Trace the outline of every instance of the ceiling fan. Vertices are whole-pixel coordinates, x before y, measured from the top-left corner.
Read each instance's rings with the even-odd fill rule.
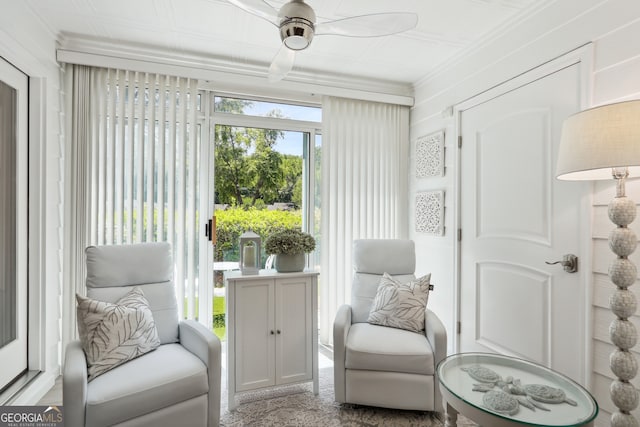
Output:
[[[283,44],[271,63],[269,71],[269,81],[274,82],[282,79],[290,72],[293,67],[296,52],[308,48],[314,36],[327,35],[336,35],[354,37],[373,37],[391,35],[409,30],[417,26],[418,18],[416,13],[395,12],[364,15],[324,22],[316,23],[316,16],[314,10],[302,0],[291,0],[283,5],[279,11],[263,0],[228,0],[228,2],[273,24],[279,28]]]

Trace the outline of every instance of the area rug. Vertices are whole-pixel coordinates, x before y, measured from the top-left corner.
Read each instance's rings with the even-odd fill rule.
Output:
[[[334,401],[333,380],[332,368],[320,369],[319,396],[313,394],[311,385],[297,385],[257,392],[251,392],[239,395],[239,407],[233,412],[228,411],[226,391],[224,389],[221,411],[221,426],[229,427],[260,426],[315,426],[322,427],[345,426],[384,426],[441,427],[443,423],[434,413],[419,411],[406,411],[354,405],[340,405]],[[459,426],[470,426],[475,425],[459,419]]]

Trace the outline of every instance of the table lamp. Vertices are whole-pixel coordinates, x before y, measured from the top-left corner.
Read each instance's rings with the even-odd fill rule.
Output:
[[[616,317],[609,327],[610,338],[616,348],[610,356],[610,368],[617,378],[612,383],[610,389],[611,398],[618,410],[611,417],[611,427],[639,427],[638,421],[631,413],[638,405],[638,392],[630,382],[636,375],[638,367],[636,358],[630,350],[637,342],[637,330],[629,318],[635,313],[637,305],[635,295],[628,289],[637,279],[637,268],[628,256],[633,253],[637,245],[636,235],[628,226],[636,218],[636,204],[625,195],[625,180],[629,177],[640,177],[640,100],[605,105],[582,111],[567,118],[563,125],[557,165],[557,180],[593,180],[616,179],[616,195],[608,207],[609,218],[616,226],[609,235],[609,247],[617,256],[609,266],[609,278],[617,287],[609,299],[610,308]]]

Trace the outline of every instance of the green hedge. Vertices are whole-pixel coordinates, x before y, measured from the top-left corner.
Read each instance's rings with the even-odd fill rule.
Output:
[[[250,230],[259,235],[263,242],[272,233],[278,230],[294,228],[301,229],[302,223],[302,214],[300,210],[290,211],[271,210],[251,208],[247,209],[234,207],[224,210],[216,210],[216,231],[217,239],[215,261],[239,261],[239,255],[238,243],[240,235],[246,231]],[[262,248],[262,264],[264,264],[267,255]]]

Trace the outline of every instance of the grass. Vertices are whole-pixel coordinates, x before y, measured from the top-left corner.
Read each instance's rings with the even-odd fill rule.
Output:
[[[225,311],[225,297],[218,296],[213,298],[213,331],[218,337],[221,341],[226,339]],[[198,301],[196,297],[195,306],[195,316],[198,317]],[[185,297],[184,306],[184,312],[187,313],[187,301]]]
[[[226,339],[225,311],[225,297],[219,297],[213,297],[213,329],[214,333],[218,336],[221,341]]]
[[[219,297],[221,296],[213,298],[213,312],[214,316],[217,314],[224,314],[225,312],[225,297]]]

